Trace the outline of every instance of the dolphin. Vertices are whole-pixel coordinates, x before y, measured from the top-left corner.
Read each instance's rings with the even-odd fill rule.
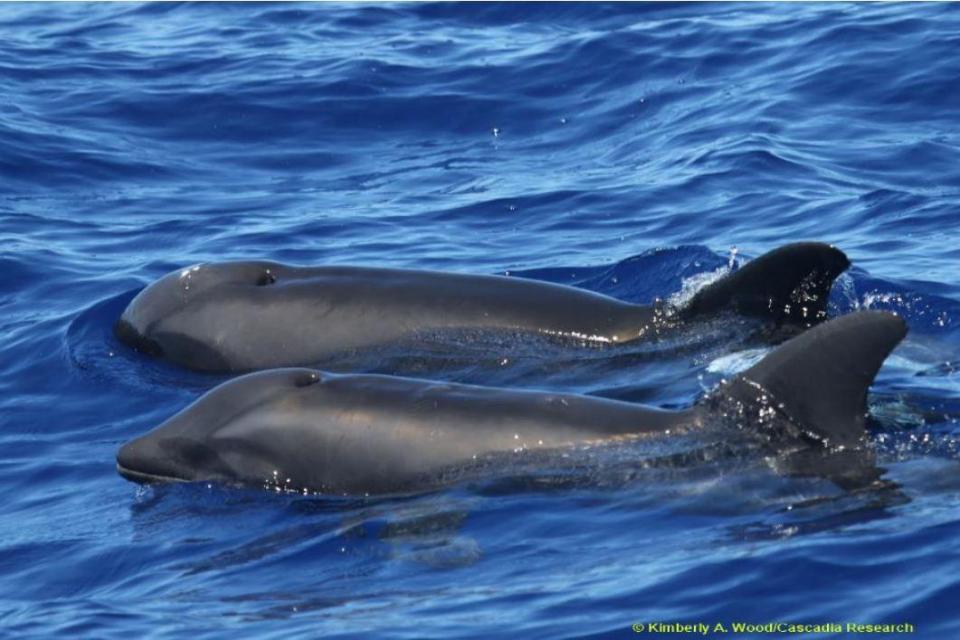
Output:
[[[339,266],[298,267],[269,262],[232,262],[196,265],[173,272],[146,287],[131,301],[114,327],[117,338],[138,350],[196,371],[239,372],[270,368],[314,365],[337,353],[389,344],[422,332],[450,329],[520,330],[601,343],[625,343],[653,335],[695,317],[726,310],[810,325],[826,316],[827,296],[835,278],[850,265],[842,251],[825,244],[808,242],[787,245],[770,252],[703,288],[686,304],[675,311],[663,304],[637,305],[574,287],[521,278],[396,269]]]
[[[764,451],[784,455],[782,467],[791,475],[825,475],[841,486],[856,484],[858,470],[835,464],[820,474],[817,453],[866,451],[866,392],[886,357],[907,333],[904,321],[890,312],[863,311],[828,321],[780,345],[758,363],[689,408],[673,411],[584,395],[492,388],[380,375],[333,374],[306,368],[287,368],[247,374],[220,385],[152,431],[122,446],[117,455],[118,473],[134,482],[205,481],[251,486],[279,486],[300,492],[362,495],[418,492],[440,487],[479,457],[522,451],[558,451],[581,444],[695,431],[714,421],[732,420],[745,431],[755,431]]]

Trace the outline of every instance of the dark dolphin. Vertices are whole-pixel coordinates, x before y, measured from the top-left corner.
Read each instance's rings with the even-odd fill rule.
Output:
[[[270,262],[243,262],[195,265],[170,274],[145,288],[131,301],[114,328],[117,336],[132,347],[191,369],[210,371],[239,371],[315,364],[338,352],[387,344],[424,331],[451,329],[504,329],[529,331],[610,343],[634,341],[696,316],[726,310],[807,324],[825,318],[826,301],[834,279],[850,265],[844,253],[822,243],[795,243],[773,250],[704,288],[679,310],[632,304],[578,288],[520,278],[393,269],[348,267],[293,267]]]
[[[827,476],[842,486],[869,482],[880,474],[850,452],[869,451],[865,441],[866,392],[885,358],[907,333],[903,320],[888,312],[860,312],[826,322],[784,343],[758,363],[691,408],[672,412],[624,402],[578,395],[490,388],[377,375],[335,375],[309,369],[282,369],[249,374],[220,385],[151,432],[124,445],[117,454],[118,472],[132,481],[213,481],[245,485],[274,484],[299,491],[344,494],[385,494],[429,489],[449,482],[452,473],[478,457],[514,451],[555,450],[585,442],[695,430],[712,421],[733,420],[756,436],[763,449],[780,456],[785,472]],[[842,458],[812,455],[818,452],[843,454]]]

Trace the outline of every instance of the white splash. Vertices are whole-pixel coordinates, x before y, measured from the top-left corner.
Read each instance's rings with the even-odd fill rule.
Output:
[[[668,306],[677,309],[684,307],[694,296],[700,290],[718,280],[730,272],[730,267],[725,265],[712,272],[704,272],[693,275],[683,280],[679,291],[668,297],[666,301]]]
[[[188,278],[200,270],[202,264],[196,264],[185,268],[181,270],[179,278],[183,279]]]
[[[733,353],[722,356],[711,361],[707,367],[707,372],[725,375],[734,375],[746,370],[759,362],[768,353],[768,349],[764,348],[756,348]]]

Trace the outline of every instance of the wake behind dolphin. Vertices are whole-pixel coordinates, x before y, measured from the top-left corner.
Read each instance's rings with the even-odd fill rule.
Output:
[[[393,269],[349,267],[293,267],[270,262],[242,262],[199,265],[171,273],[145,288],[131,301],[114,328],[117,337],[134,348],[197,371],[239,371],[315,364],[335,354],[393,343],[422,332],[465,329],[526,331],[603,343],[626,343],[655,335],[694,318],[725,310],[807,325],[825,319],[827,298],[834,279],[850,265],[844,253],[822,243],[794,243],[770,252],[702,289],[687,304],[675,310],[662,305],[636,305],[574,287],[519,278]]]
[[[780,469],[792,474],[825,476],[846,487],[865,483],[878,477],[865,441],[866,392],[886,357],[907,333],[904,321],[889,312],[860,312],[829,321],[786,342],[758,363],[689,409],[666,411],[619,401],[586,396],[490,388],[377,375],[335,375],[309,369],[282,369],[245,375],[217,387],[149,433],[122,446],[116,459],[120,475],[137,482],[180,481],[213,481],[261,487],[278,479],[296,491],[344,494],[385,494],[426,490],[444,485],[446,473],[483,455],[516,451],[559,450],[580,443],[696,430],[713,421],[729,420],[755,433],[766,451],[778,457]]]

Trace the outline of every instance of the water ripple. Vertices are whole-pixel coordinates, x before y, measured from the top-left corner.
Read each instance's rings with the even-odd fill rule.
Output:
[[[955,613],[960,447],[960,285],[957,281],[960,144],[955,125],[960,86],[960,15],[952,4],[776,4],[426,3],[377,5],[108,3],[0,6],[0,434],[6,517],[0,525],[0,621],[16,636],[220,637],[225,633],[332,637],[621,637],[639,620],[912,622],[923,639],[957,636]],[[729,455],[726,442],[677,440],[585,450],[568,460],[531,460],[467,475],[451,490],[400,499],[308,499],[203,485],[138,489],[116,476],[113,457],[119,444],[155,425],[224,378],[183,372],[128,351],[110,334],[112,321],[137,289],[170,270],[202,261],[264,257],[298,264],[367,264],[503,274],[567,283],[638,302],[682,294],[734,261],[804,238],[836,243],[855,263],[833,290],[831,313],[890,308],[908,320],[911,336],[887,363],[871,392],[872,434],[888,486],[850,496],[822,481],[778,477],[757,457]],[[673,407],[684,406],[763,349],[749,324],[726,319],[653,346],[588,350],[479,334],[458,336],[457,353],[408,344],[330,366],[502,385],[567,390]]]

